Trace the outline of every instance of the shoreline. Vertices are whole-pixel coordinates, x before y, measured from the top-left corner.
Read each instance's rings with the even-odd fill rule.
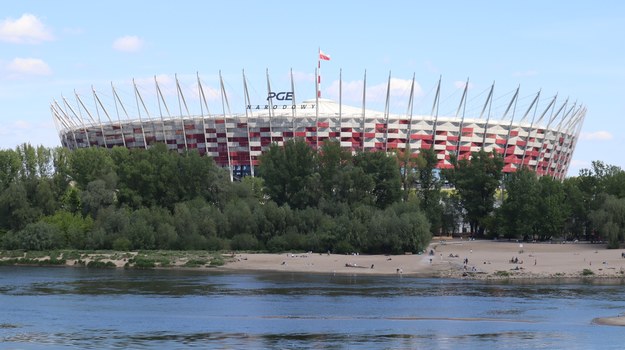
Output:
[[[17,255],[13,252],[7,252],[10,256],[0,257],[0,264],[12,265],[6,261],[22,259],[29,263],[13,265],[37,265],[47,260],[64,259],[63,263],[43,264],[49,266],[180,269],[230,271],[256,271],[293,272],[325,274],[372,275],[400,275],[413,277],[485,280],[516,280],[531,283],[562,281],[596,281],[625,283],[625,249],[607,250],[605,244],[575,243],[526,243],[453,239],[438,239],[429,245],[425,254],[379,255],[309,253],[240,253],[220,254],[201,251],[105,252],[72,252],[73,256],[64,256],[65,252],[56,257]]]
[[[605,244],[575,243],[526,243],[453,239],[440,239],[430,244],[426,254],[386,255],[346,255],[310,253],[300,254],[285,253],[281,254],[237,254],[235,260],[226,264],[218,269],[225,270],[274,271],[314,273],[372,275],[400,275],[420,277],[484,280],[513,280],[534,283],[559,281],[564,282],[592,281],[596,283],[625,283],[625,250],[621,249],[607,250]]]

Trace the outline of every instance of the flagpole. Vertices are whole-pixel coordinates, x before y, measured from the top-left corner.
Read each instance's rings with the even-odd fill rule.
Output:
[[[321,51],[319,46],[318,51],[318,56],[317,54],[318,60],[317,81],[317,98],[321,98],[321,75],[320,71]]]

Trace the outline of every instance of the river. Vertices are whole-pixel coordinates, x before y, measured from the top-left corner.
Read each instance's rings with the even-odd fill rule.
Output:
[[[137,270],[36,267],[0,267],[0,349],[185,349],[189,348],[230,349],[575,349],[622,349],[625,338],[625,327],[593,325],[592,318],[618,315],[625,310],[625,289],[623,284],[561,283],[553,284],[513,283],[415,278],[403,276],[361,276],[276,273],[161,270]]]

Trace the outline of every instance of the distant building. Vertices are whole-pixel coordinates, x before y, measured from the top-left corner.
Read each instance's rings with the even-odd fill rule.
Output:
[[[422,148],[434,148],[439,159],[438,168],[449,168],[452,153],[463,159],[480,150],[502,154],[505,162],[504,172],[513,172],[525,165],[539,174],[561,179],[566,175],[586,113],[585,106],[551,98],[540,100],[540,92],[521,101],[518,89],[505,98],[495,98],[491,87],[478,102],[468,97],[467,83],[452,103],[455,114],[439,114],[440,82],[429,103],[432,112],[426,115],[413,113],[414,87],[405,98],[406,114],[389,113],[390,78],[384,112],[367,109],[367,86],[363,83],[362,106],[348,106],[336,101],[318,98],[297,101],[292,77],[289,91],[271,91],[268,82],[260,101],[250,101],[245,75],[243,79],[243,103],[237,107],[243,112],[231,113],[229,99],[220,76],[220,88],[206,88],[198,77],[192,98],[198,112],[191,113],[184,94],[176,78],[176,91],[169,91],[171,110],[156,78],[150,104],[146,104],[144,99],[147,94],[134,85],[133,96],[124,95],[125,102],[113,87],[111,95],[93,91],[93,96],[82,97],[77,94],[74,102],[64,98],[50,105],[62,145],[71,149],[90,147],[111,147],[146,148],[155,143],[163,143],[173,150],[196,150],[203,155],[211,156],[219,166],[230,169],[234,177],[253,175],[262,153],[273,143],[282,144],[291,138],[301,138],[314,148],[320,147],[325,140],[338,140],[341,146],[354,152],[403,150],[407,148],[416,156]],[[210,90],[221,101],[210,114],[205,92]]]

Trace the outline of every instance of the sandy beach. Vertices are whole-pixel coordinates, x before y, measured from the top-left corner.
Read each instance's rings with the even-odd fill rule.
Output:
[[[203,251],[184,251],[140,252],[85,252],[80,254],[80,259],[61,256],[56,258],[65,258],[65,266],[85,266],[92,261],[107,263],[112,267],[123,268],[134,258],[141,256],[155,260],[154,268],[183,268],[221,270],[266,271],[330,274],[372,275],[404,275],[408,276],[477,279],[562,279],[625,280],[625,249],[606,249],[606,244],[574,243],[523,243],[506,241],[447,239],[433,239],[425,254],[381,255],[351,254],[334,254],[314,252],[287,252],[278,254],[260,253],[225,253],[221,255],[222,267],[209,264],[215,253]],[[50,259],[50,255],[33,259],[37,261]],[[0,256],[0,261],[12,258]],[[28,257],[26,253],[19,257]],[[161,261],[167,261],[165,266]]]
[[[437,239],[430,244],[426,254],[415,255],[411,254],[386,256],[382,255],[343,255],[322,253],[244,254],[237,254],[221,269],[230,270],[254,270],[344,274],[374,274],[387,275],[400,274],[413,276],[491,279],[516,278],[625,278],[625,259],[621,255],[625,250],[607,250],[605,244],[573,243],[520,243],[516,242],[449,239]]]

